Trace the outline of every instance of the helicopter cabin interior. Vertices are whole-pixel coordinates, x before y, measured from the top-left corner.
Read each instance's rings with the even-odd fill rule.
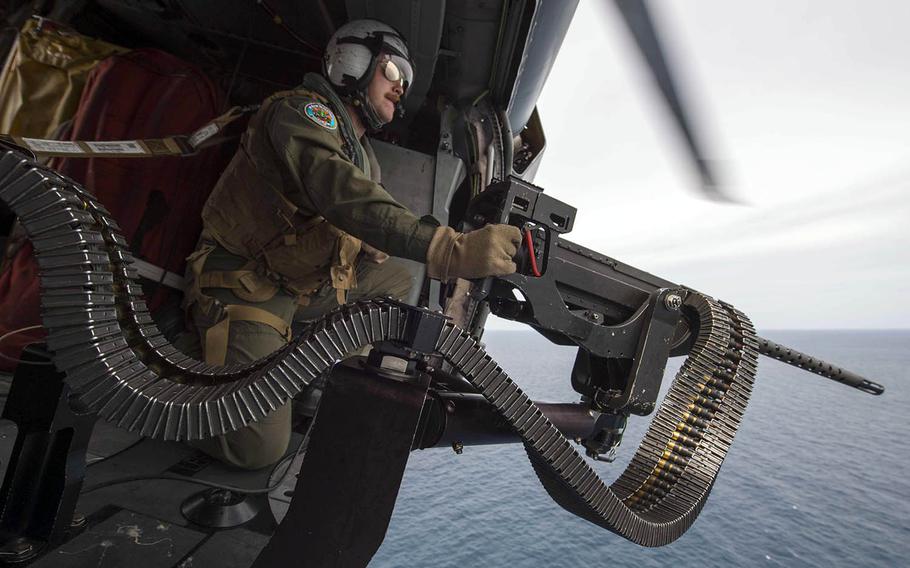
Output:
[[[414,212],[456,226],[462,221],[469,201],[494,180],[512,175],[531,181],[545,149],[545,138],[535,104],[573,14],[576,2],[553,1],[259,0],[219,3],[196,0],[133,0],[11,1],[0,7],[0,49],[6,60],[0,79],[0,133],[37,140],[132,140],[191,134],[231,108],[255,106],[272,93],[297,87],[305,73],[321,71],[322,49],[335,29],[349,19],[374,18],[394,26],[408,41],[417,75],[405,101],[405,115],[372,139],[388,191]],[[11,399],[0,422],[0,478],[5,478],[0,563],[60,568],[93,565],[147,567],[182,566],[243,567],[253,562],[288,509],[302,456],[297,452],[313,412],[313,400],[299,401],[290,453],[274,467],[254,472],[237,471],[216,462],[186,444],[147,439],[72,408],[55,408],[61,382],[42,349],[37,271],[29,244],[11,209],[0,210],[0,232],[5,250],[0,302],[3,403]],[[236,147],[248,113],[225,131],[222,141],[189,156],[140,159],[51,157],[48,165],[95,192],[123,229],[136,259],[142,286],[158,327],[172,340],[183,326],[180,302],[184,261],[199,235],[201,206]],[[410,263],[414,278],[421,281],[410,302],[440,308],[446,291],[425,279],[422,265]],[[197,480],[197,484],[169,481],[174,475]],[[13,475],[14,470],[31,472],[28,480]],[[146,546],[160,537],[165,546]]]

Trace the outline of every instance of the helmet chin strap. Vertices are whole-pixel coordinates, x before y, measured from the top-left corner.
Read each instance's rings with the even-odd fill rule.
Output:
[[[358,92],[354,97],[354,105],[359,111],[368,129],[374,132],[379,130],[387,124],[382,118],[369,99],[364,93]],[[400,105],[396,104],[396,113],[403,113],[403,109],[400,109]]]

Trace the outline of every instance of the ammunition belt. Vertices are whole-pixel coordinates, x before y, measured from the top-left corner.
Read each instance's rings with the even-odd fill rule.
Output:
[[[127,244],[109,213],[83,187],[11,150],[0,154],[0,199],[18,215],[34,246],[41,277],[43,322],[48,331],[47,345],[54,353],[54,362],[80,400],[105,419],[146,436],[169,440],[193,440],[222,434],[247,426],[282,405],[350,353],[376,341],[396,341],[408,335],[409,307],[377,299],[339,307],[281,350],[252,364],[215,367],[185,356],[161,335],[143,302]],[[692,291],[685,302],[700,315],[699,335],[629,466],[611,486],[606,485],[570,443],[473,338],[448,322],[435,342],[438,352],[467,378],[519,433],[541,482],[556,502],[571,512],[641,545],[658,546],[674,541],[692,524],[703,506],[745,410],[756,369],[757,341],[749,319],[732,307]]]
[[[436,348],[470,381],[520,434],[534,469],[550,496],[566,510],[639,544],[658,547],[677,539],[691,526],[705,502],[745,410],[757,367],[757,345],[751,323],[740,311],[692,291],[686,303],[698,310],[701,319],[699,336],[669,390],[629,466],[611,486],[607,486],[570,443],[484,350],[469,336],[449,323]]]

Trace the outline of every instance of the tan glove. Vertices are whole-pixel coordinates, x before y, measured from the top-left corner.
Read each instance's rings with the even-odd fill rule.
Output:
[[[517,269],[513,259],[521,242],[521,232],[517,227],[503,224],[493,224],[469,233],[459,233],[446,226],[437,228],[431,241],[427,253],[427,266],[428,276],[445,282],[454,278],[472,279],[490,276],[501,276],[514,273]]]

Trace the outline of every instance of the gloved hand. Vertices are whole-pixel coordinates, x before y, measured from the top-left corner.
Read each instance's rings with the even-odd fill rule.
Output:
[[[492,224],[468,233],[459,233],[446,226],[437,228],[431,241],[427,253],[427,263],[428,276],[444,282],[454,278],[472,279],[490,276],[501,276],[514,273],[517,267],[512,259],[515,255],[521,242],[521,232],[517,227],[503,224]]]

